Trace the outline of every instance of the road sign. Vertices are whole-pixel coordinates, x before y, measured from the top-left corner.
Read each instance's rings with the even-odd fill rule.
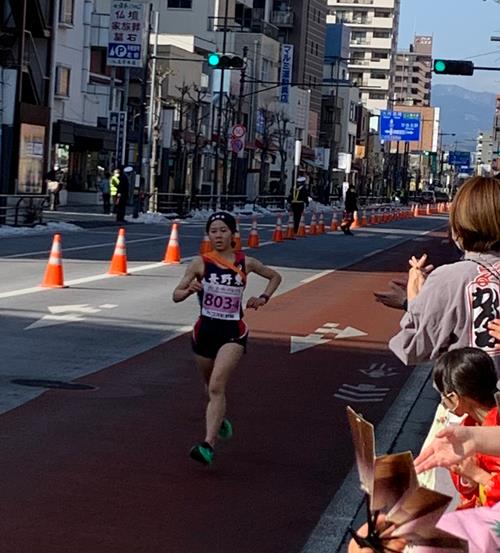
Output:
[[[293,56],[294,46],[290,44],[282,44],[281,61],[281,88],[279,97],[281,103],[287,104],[289,103],[290,87],[290,83],[292,79],[293,60]]]
[[[246,133],[246,127],[240,124],[237,124],[233,126],[232,131],[232,137],[235,138],[242,138]]]
[[[107,53],[107,66],[144,67],[146,49],[147,35],[149,16],[149,5],[139,1],[114,0],[111,4],[108,48]]]
[[[231,141],[231,148],[232,152],[238,154],[243,151],[244,147],[244,140],[240,138],[232,138]]]
[[[380,117],[380,139],[390,141],[419,141],[421,130],[421,118],[420,113],[406,112],[382,111]]]
[[[127,112],[123,111],[111,111],[109,119],[109,129],[116,137],[116,146],[115,150],[116,160],[118,164],[124,164],[125,158],[126,142],[127,120]]]
[[[448,164],[454,166],[465,167],[470,168],[470,152],[462,151],[450,151],[448,157]]]

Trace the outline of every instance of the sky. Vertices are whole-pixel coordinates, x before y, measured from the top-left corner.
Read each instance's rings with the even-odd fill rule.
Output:
[[[490,36],[495,35],[500,36],[500,3],[490,0],[401,0],[401,7],[398,48],[407,50],[415,35],[433,35],[433,57],[448,59],[469,59],[477,66],[500,67],[500,42],[490,42]],[[455,84],[471,90],[500,93],[500,72],[484,71],[475,71],[473,76],[433,76],[433,84]]]

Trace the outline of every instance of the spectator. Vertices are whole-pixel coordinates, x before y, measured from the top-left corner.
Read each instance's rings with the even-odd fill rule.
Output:
[[[343,220],[341,224],[341,228],[345,235],[354,235],[350,229],[350,228],[354,220],[354,213],[358,211],[357,200],[357,195],[354,186],[351,184],[346,192],[344,204],[345,204],[344,212],[344,216]]]
[[[498,411],[495,400],[497,377],[494,365],[490,357],[484,352],[476,348],[462,348],[447,352],[437,360],[433,373],[434,385],[441,395],[441,404],[457,417],[464,417],[460,425],[467,426],[498,426]],[[478,455],[451,466],[451,473],[454,484],[461,496],[461,504],[458,508],[466,508],[482,506],[491,506],[500,501],[500,475],[496,475],[500,470],[500,457]]]
[[[111,199],[111,195],[110,193],[111,189],[111,185],[110,181],[111,179],[111,175],[107,170],[101,178],[99,185],[102,194],[103,206],[103,211],[106,215],[110,213]]]
[[[441,354],[449,350],[465,347],[476,347],[487,352],[492,358],[500,376],[500,350],[495,349],[495,338],[489,334],[488,323],[500,317],[500,206],[500,181],[492,178],[474,177],[465,182],[453,201],[450,212],[450,224],[451,236],[464,255],[461,261],[442,266],[428,274],[426,256],[411,259],[407,290],[407,312],[402,319],[400,332],[390,340],[389,347],[405,364],[410,365],[436,359]],[[445,410],[439,405],[432,427],[424,445],[424,449],[443,426]],[[428,487],[436,489],[436,473],[428,473],[421,481]]]
[[[110,202],[113,207],[113,213],[116,213],[117,209],[117,193],[121,171],[121,170],[117,168],[114,171],[112,176],[110,180]]]
[[[309,203],[309,198],[306,186],[306,180],[305,176],[299,176],[289,196],[289,202],[290,202],[294,220],[294,233],[297,234],[299,227],[301,218],[305,208]]]
[[[125,221],[126,207],[128,202],[129,190],[129,182],[127,177],[120,168],[118,171],[118,181],[116,197],[116,221],[119,223],[124,223]]]
[[[50,196],[50,210],[55,211],[59,203],[59,196],[60,184],[57,178],[55,170],[52,170],[47,173],[46,181],[47,179],[47,190]]]
[[[440,267],[429,274],[427,270],[427,256],[411,259],[407,291],[408,311],[401,321],[401,330],[389,343],[391,350],[407,365],[435,359],[444,351],[468,346],[482,348],[493,357],[498,372],[500,373],[500,352],[495,349],[495,340],[488,332],[488,323],[500,317],[500,209],[500,181],[491,178],[473,177],[462,186],[452,204],[450,214],[450,227],[453,240],[464,253],[463,260]]]

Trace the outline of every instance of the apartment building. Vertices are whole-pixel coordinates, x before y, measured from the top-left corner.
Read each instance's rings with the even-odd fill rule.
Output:
[[[397,46],[400,6],[400,0],[328,0],[328,8],[327,23],[343,22],[351,29],[349,64],[350,80],[358,85],[361,91],[362,101],[370,111],[378,112],[390,107],[394,94],[395,61]]]
[[[50,136],[50,93],[52,81],[51,76],[51,44],[54,16],[54,0],[0,0],[0,7],[0,193],[7,194],[16,193],[41,194],[44,190],[44,175],[47,169],[47,158]]]
[[[396,62],[394,91],[397,102],[409,105],[430,106],[431,96],[432,64],[432,50],[433,40],[432,36],[415,36],[414,42],[410,46],[408,50],[398,52],[396,56]]]

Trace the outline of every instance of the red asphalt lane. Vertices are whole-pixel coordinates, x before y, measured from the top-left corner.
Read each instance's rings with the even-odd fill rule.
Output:
[[[0,417],[2,490],[0,508],[0,552],[7,553],[299,553],[318,520],[352,465],[352,452],[345,414],[346,403],[333,397],[340,385],[366,383],[391,389],[383,402],[354,404],[372,423],[378,423],[397,395],[411,370],[401,365],[387,349],[387,340],[396,332],[401,313],[373,302],[372,290],[385,289],[387,281],[405,270],[410,255],[424,251],[444,263],[455,257],[452,248],[441,243],[445,233],[436,233],[426,244],[409,242],[275,298],[265,308],[246,317],[252,331],[248,352],[230,383],[228,409],[236,431],[232,441],[217,448],[215,462],[209,469],[198,465],[187,457],[191,444],[203,437],[204,394],[202,385],[191,358],[190,337],[186,335],[80,380],[98,386],[96,391],[78,392],[52,391]],[[290,335],[310,334],[329,321],[364,330],[369,336],[342,340],[290,355]],[[372,380],[359,371],[375,363],[387,362],[399,371],[396,376]]]

